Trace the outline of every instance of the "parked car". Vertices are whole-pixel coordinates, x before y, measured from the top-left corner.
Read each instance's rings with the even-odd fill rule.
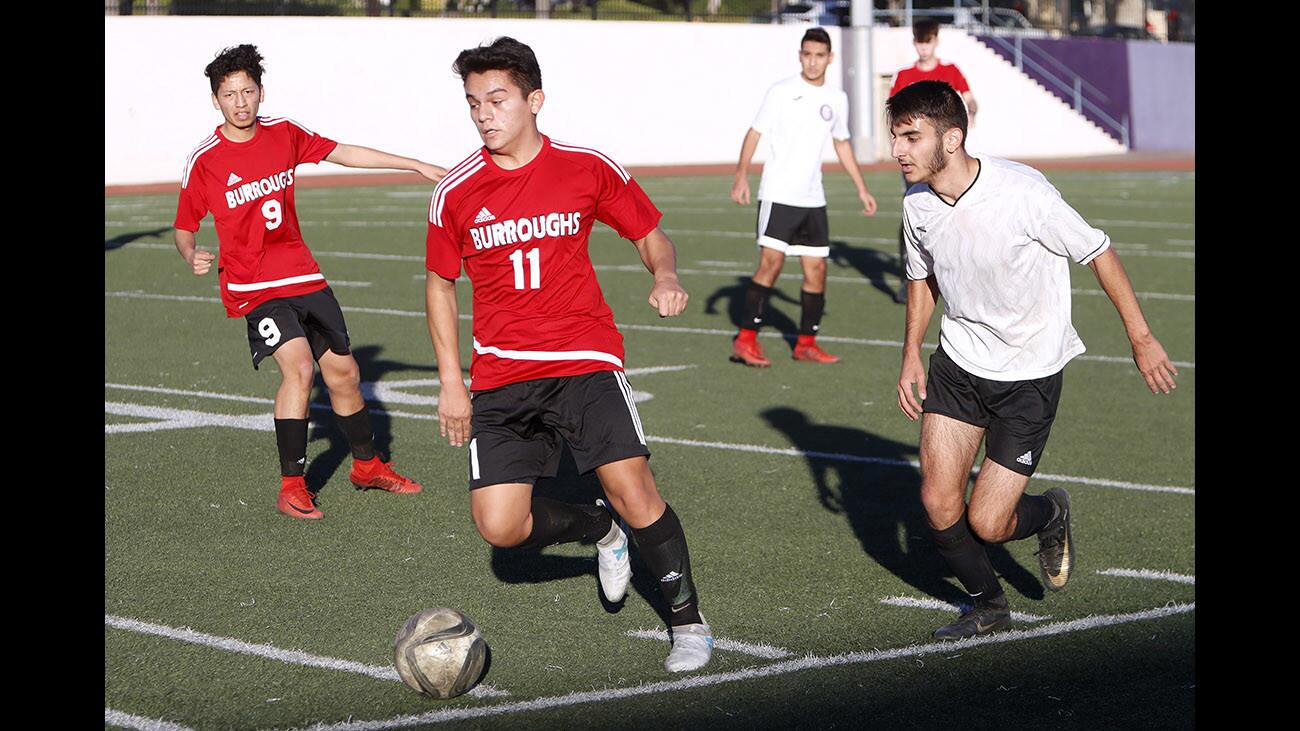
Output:
[[[831,25],[845,27],[851,26],[851,2],[847,0],[810,0],[806,2],[789,3],[781,9],[781,24],[800,24],[804,23],[824,26]]]

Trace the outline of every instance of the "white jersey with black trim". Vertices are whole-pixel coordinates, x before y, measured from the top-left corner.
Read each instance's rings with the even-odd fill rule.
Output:
[[[820,86],[813,86],[798,75],[774,84],[767,92],[751,127],[762,135],[760,142],[768,145],[769,153],[765,161],[757,199],[801,207],[820,207],[826,205],[822,179],[822,160],[828,138],[844,140],[849,138],[847,96],[843,90],[825,83]]]
[[[924,183],[911,186],[904,198],[904,236],[907,248],[907,277],[913,281],[935,275],[944,304],[940,333],[941,346],[954,362],[976,376],[999,381],[1038,379],[1056,373],[1086,348],[1072,325],[1069,260],[1086,265],[1111,245],[1105,232],[1089,226],[1040,172],[1026,165],[978,154],[979,170],[972,185],[951,205]]]

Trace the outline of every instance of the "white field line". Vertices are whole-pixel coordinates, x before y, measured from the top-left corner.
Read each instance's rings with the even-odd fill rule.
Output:
[[[772,447],[739,443],[716,442],[647,435],[645,439],[669,444],[801,458],[919,468],[919,461],[912,460]],[[177,423],[181,426],[219,425],[268,431],[272,429],[268,415],[234,417],[218,414],[105,402],[106,413],[161,419],[164,424]],[[1042,480],[1141,491],[1194,495],[1195,489],[1188,487],[1159,485],[1036,472],[1034,478]],[[173,395],[183,395],[245,402],[274,403],[268,399],[208,392],[106,383],[104,387]],[[163,426],[148,430],[139,424],[106,425],[106,432],[113,433],[131,431],[150,431],[169,427]],[[376,410],[371,412],[436,421],[436,416],[404,412]],[[313,404],[317,408],[330,408],[323,404]],[[112,432],[108,432],[110,427],[120,427]],[[977,467],[971,474],[978,474]]]
[[[715,637],[713,645],[715,649],[740,653],[768,659],[780,659],[789,657],[793,654],[788,650],[765,643],[750,643]],[[670,635],[666,630],[660,629],[650,630],[630,630],[625,633],[629,637],[666,642],[670,641]]]
[[[223,637],[200,632],[187,628],[179,628],[106,614],[105,619],[106,625],[118,629],[143,634],[152,635],[231,652],[257,656],[285,663],[353,673],[383,680],[402,682],[394,668],[369,665],[352,661],[315,655],[297,650],[287,650],[267,644],[255,644],[228,637]],[[481,697],[494,697],[509,696],[508,692],[499,690],[491,686],[479,686],[468,693]]]
[[[164,721],[160,719],[152,719],[125,713],[105,707],[105,725],[134,729],[141,731],[194,731],[189,727]]]
[[[709,675],[698,675],[678,680],[649,683],[637,686],[590,691],[478,707],[449,709],[372,721],[351,721],[332,724],[317,723],[294,731],[376,731],[467,719],[482,718],[590,703],[602,702],[702,688],[735,682],[740,682],[821,668],[836,667],[939,654],[950,654],[976,647],[1061,635],[1098,628],[1163,618],[1195,611],[1195,604],[1178,604],[1132,613],[1094,616],[1076,620],[1054,623],[1026,630],[1012,630],[962,640],[915,645],[886,650],[859,651],[824,657],[810,655],[763,666]]]
[[[1195,584],[1195,576],[1185,575],[1168,572],[1163,572],[1146,569],[1126,569],[1113,568],[1095,572],[1099,575],[1120,577],[1153,580],[1160,580],[1193,585]]]
[[[372,282],[364,281],[356,281],[344,280],[330,279],[328,283],[332,286],[335,286],[357,288],[367,288],[372,286]]]
[[[969,608],[933,599],[921,599],[900,595],[881,599],[880,603],[892,606],[961,612]],[[1009,614],[1013,620],[1024,622],[1035,623],[1050,620],[1051,616],[1041,616],[1013,611]]]
[[[1179,246],[1195,246],[1195,239],[1183,239],[1169,238],[1165,240],[1169,244]]]
[[[616,323],[618,329],[685,334],[724,335],[730,337],[735,335],[735,330]],[[169,295],[130,291],[106,291],[105,297],[219,303],[218,298],[187,295]],[[866,345],[902,348],[900,341],[818,335],[819,341],[859,345]],[[425,318],[424,312],[376,308],[364,308],[344,306],[342,310],[347,312]],[[1073,360],[1081,361],[1132,364],[1131,357],[1091,355],[1080,355]],[[1195,368],[1195,363],[1184,361],[1172,361],[1178,368]],[[774,339],[783,338],[782,334],[773,332],[762,332],[759,337]],[[936,349],[937,344],[923,343],[922,348],[928,350]],[[459,319],[470,320],[473,316],[463,313]]]

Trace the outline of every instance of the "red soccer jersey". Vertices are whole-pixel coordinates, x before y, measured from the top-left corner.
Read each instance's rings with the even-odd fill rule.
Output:
[[[970,91],[967,81],[955,64],[945,64],[941,62],[931,71],[923,71],[914,66],[898,71],[889,93],[890,97],[903,88],[918,81],[927,80],[934,80],[946,82],[960,94]]]
[[[622,338],[599,286],[588,253],[588,236],[597,219],[609,225],[622,237],[633,240],[646,236],[657,226],[662,214],[623,168],[598,151],[555,142],[543,135],[541,151],[529,164],[515,170],[500,169],[484,147],[452,169],[436,188],[431,201],[426,249],[426,269],[450,280],[459,277],[462,261],[473,288],[473,355],[471,365],[472,390],[487,390],[516,382],[623,368]]]
[[[241,144],[227,139],[219,128],[191,153],[185,164],[174,227],[197,232],[201,219],[211,210],[219,242],[218,274],[221,296],[229,317],[240,317],[267,300],[311,293],[327,286],[323,274],[301,237],[294,201],[295,168],[302,163],[318,163],[332,152],[338,143],[312,132],[291,119],[257,117],[255,137]]]

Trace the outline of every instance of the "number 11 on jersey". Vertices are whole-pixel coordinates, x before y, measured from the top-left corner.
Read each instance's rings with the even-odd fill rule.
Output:
[[[540,289],[540,249],[533,249],[525,253],[520,250],[515,250],[509,257],[513,264],[514,276],[514,287],[520,290],[525,289],[525,276],[523,260],[526,256],[529,262],[529,283],[527,289]]]

